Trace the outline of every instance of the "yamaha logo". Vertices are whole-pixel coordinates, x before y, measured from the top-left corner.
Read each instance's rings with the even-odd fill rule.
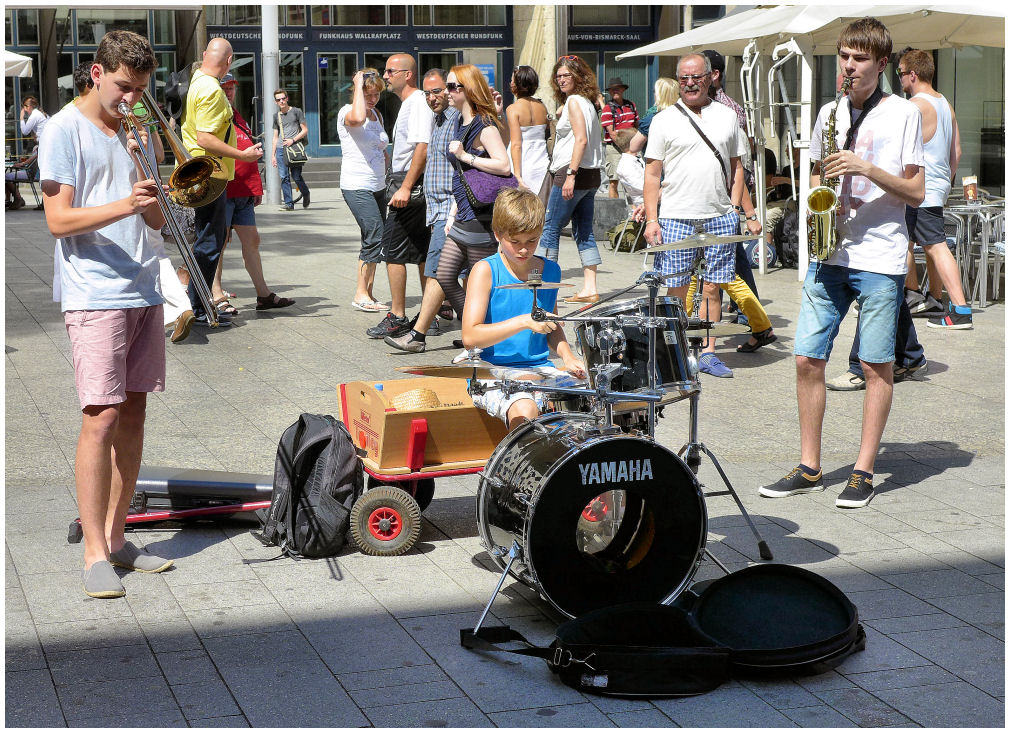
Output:
[[[641,460],[617,461],[597,463],[579,464],[583,486],[587,485],[648,480],[653,479],[653,475],[650,458]]]

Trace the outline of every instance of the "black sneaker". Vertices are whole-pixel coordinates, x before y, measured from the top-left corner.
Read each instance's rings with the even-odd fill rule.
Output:
[[[405,316],[401,317],[397,317],[392,312],[388,312],[379,324],[366,330],[366,334],[372,338],[383,338],[387,336],[397,337],[410,329],[410,322]]]
[[[961,314],[951,309],[947,314],[937,317],[928,318],[927,326],[930,328],[953,330],[969,330],[973,329],[972,314]]]
[[[920,376],[924,376],[928,370],[928,363],[924,356],[919,362],[908,366],[900,367],[895,364],[893,371],[894,378],[894,382],[897,383],[904,381],[913,377],[916,373],[920,373]]]
[[[438,336],[442,334],[441,325],[438,316],[436,316],[431,325],[426,331],[425,336]]]
[[[782,498],[797,494],[824,491],[823,478],[823,472],[818,472],[816,476],[809,476],[798,465],[784,477],[771,485],[759,487],[759,494],[764,497],[771,498]]]
[[[232,326],[232,319],[224,314],[218,314],[218,328],[224,328]],[[210,327],[210,324],[206,314],[202,314],[194,319],[193,326]]]
[[[941,316],[945,315],[945,309],[942,303],[931,295],[927,294],[924,300],[913,307],[909,308],[910,312],[913,317],[928,317]]]
[[[413,333],[409,331],[397,337],[393,337],[388,335],[383,338],[386,344],[402,351],[413,353],[423,353],[426,348],[426,342],[415,338]]]
[[[871,479],[856,473],[852,473],[849,478],[845,488],[835,501],[836,507],[843,508],[858,508],[866,506],[874,496],[874,491]]]
[[[904,291],[905,302],[909,308],[910,312],[921,304],[925,302],[926,296],[919,290],[910,289],[906,287]]]

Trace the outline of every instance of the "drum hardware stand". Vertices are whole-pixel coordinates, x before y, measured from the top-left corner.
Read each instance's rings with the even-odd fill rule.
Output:
[[[475,637],[477,635],[489,612],[495,599],[500,592],[505,580],[509,573],[513,562],[523,553],[517,540],[513,540],[511,548],[507,550],[503,547],[495,547],[491,552],[497,557],[501,557],[507,553],[508,560],[495,589],[472,632]]]
[[[726,490],[720,491],[705,492],[704,497],[731,496],[758,542],[760,557],[764,560],[773,560],[773,555],[766,541],[764,540],[716,457],[698,438],[698,424],[700,391],[690,396],[689,439],[679,452],[692,472],[697,475],[701,460],[701,453],[708,455],[726,486]],[[691,336],[689,339],[694,357],[696,361],[702,348],[703,336]],[[706,548],[706,553],[725,571],[725,566],[718,562]]]

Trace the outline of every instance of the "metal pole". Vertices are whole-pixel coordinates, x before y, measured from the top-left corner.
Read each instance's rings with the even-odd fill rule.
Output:
[[[265,199],[267,204],[280,205],[280,180],[278,169],[274,166],[271,156],[273,141],[272,121],[278,110],[274,98],[274,91],[279,88],[279,50],[278,5],[262,5],[262,12],[262,112],[261,129],[264,133],[263,143],[266,178]]]
[[[799,208],[799,225],[798,230],[799,238],[798,267],[797,280],[804,281],[809,262],[807,231],[805,223],[806,203],[810,188],[810,160],[809,147],[815,110],[813,95],[813,53],[808,43],[797,41],[801,63],[800,123],[799,132],[800,161],[799,176],[800,191],[798,204]]]

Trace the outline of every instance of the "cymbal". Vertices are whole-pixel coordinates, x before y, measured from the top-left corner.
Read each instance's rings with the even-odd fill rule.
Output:
[[[518,283],[495,286],[496,289],[524,289],[531,290],[535,287],[538,289],[558,289],[562,288],[573,287],[575,284],[556,282],[535,282],[533,283],[523,282]]]
[[[563,387],[577,387],[587,384],[585,380],[580,380],[568,375],[558,375],[536,367],[524,368],[514,368],[497,366],[481,360],[467,360],[453,365],[429,365],[397,367],[395,371],[422,376],[464,379],[472,378],[476,368],[476,378],[487,380],[511,380],[537,383],[538,389],[549,390],[552,386]]]
[[[675,242],[668,243],[647,247],[642,251],[646,253],[675,250],[689,249],[754,240],[760,237],[753,235],[716,235],[704,233],[695,233]]]
[[[705,321],[695,321],[692,319],[685,330],[686,336],[691,337],[703,336],[710,337],[721,337],[744,334],[751,331],[750,327],[742,324]]]

